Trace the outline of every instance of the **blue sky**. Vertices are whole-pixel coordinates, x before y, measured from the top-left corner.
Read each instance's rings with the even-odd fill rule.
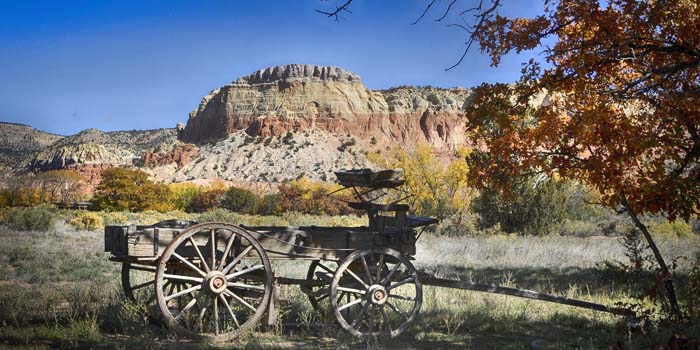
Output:
[[[474,49],[460,66],[448,72],[443,71],[455,62],[461,53],[465,39],[464,33],[446,26],[450,21],[439,23],[432,20],[440,15],[435,11],[416,25],[411,25],[429,0],[355,0],[349,8],[353,11],[337,22],[314,12],[314,8],[331,8],[343,0],[238,1],[234,0],[103,1],[93,0],[20,0],[12,1],[0,0],[0,121],[24,123],[45,131],[67,135],[92,127],[107,131],[172,127],[178,122],[186,122],[189,113],[209,91],[261,68],[289,63],[303,63],[340,66],[359,74],[370,89],[383,89],[398,85],[473,86],[485,82],[511,82],[517,79],[524,56],[510,56],[497,68],[489,67],[490,59]],[[506,15],[532,16],[542,10],[542,0],[506,0],[500,11]],[[462,0],[464,8],[478,0]]]

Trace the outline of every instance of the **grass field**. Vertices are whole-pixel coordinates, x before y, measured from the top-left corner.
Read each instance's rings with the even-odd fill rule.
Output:
[[[630,349],[639,345],[634,335],[629,335],[621,318],[613,315],[550,303],[506,296],[425,286],[423,306],[415,324],[397,340],[372,339],[368,342],[360,342],[344,333],[328,313],[313,311],[304,294],[294,287],[285,287],[281,293],[286,303],[282,306],[277,325],[264,332],[262,328],[232,344],[214,346],[174,340],[166,330],[154,324],[122,299],[119,281],[119,265],[109,261],[103,250],[102,232],[96,231],[76,231],[61,222],[55,229],[47,233],[14,231],[0,226],[0,347],[35,348],[132,348],[136,347],[193,349],[210,348],[370,348],[423,349],[459,348],[476,349],[607,349],[618,342]],[[607,304],[629,301],[649,286],[650,275],[618,270],[604,263],[627,260],[618,238],[604,237],[581,238],[550,236],[545,237],[493,236],[458,238],[424,235],[419,242],[415,267],[439,276],[534,290]],[[667,260],[679,256],[694,257],[700,245],[697,238],[667,238],[658,242]],[[309,263],[304,261],[275,262],[276,275],[303,278]],[[676,284],[683,302],[689,262],[681,260],[676,272]]]

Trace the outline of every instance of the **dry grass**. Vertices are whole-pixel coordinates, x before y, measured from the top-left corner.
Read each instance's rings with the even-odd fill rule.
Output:
[[[144,319],[120,297],[118,265],[108,261],[103,249],[102,234],[98,231],[76,231],[65,225],[47,233],[21,232],[0,227],[0,341],[2,346],[59,347],[127,348],[136,347],[169,348],[207,348],[202,344],[171,343],[166,332]],[[415,266],[442,277],[456,278],[525,288],[607,304],[628,300],[646,286],[648,275],[635,276],[605,267],[604,261],[625,261],[625,252],[616,238],[530,237],[505,236],[452,238],[425,235],[419,242]],[[504,296],[425,286],[422,311],[413,327],[398,339],[392,341],[380,339],[369,347],[426,349],[447,348],[499,349],[604,349],[618,341],[627,342],[627,334],[620,317],[556,304]],[[282,308],[277,327],[270,333],[257,333],[225,347],[244,348],[365,348],[369,346],[347,336],[335,326],[331,314],[313,311],[298,287],[289,287],[282,290],[287,302]],[[700,246],[696,238],[669,239],[658,242],[667,259],[680,255],[693,256]],[[273,264],[278,276],[303,277],[308,266],[307,261],[278,261]],[[677,285],[682,296],[688,265],[682,262],[677,271]],[[310,218],[283,219],[299,224],[331,220]]]

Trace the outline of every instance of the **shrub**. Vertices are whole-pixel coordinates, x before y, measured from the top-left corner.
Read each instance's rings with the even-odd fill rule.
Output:
[[[55,209],[47,205],[41,205],[33,208],[19,208],[8,210],[5,214],[3,221],[6,225],[16,230],[23,231],[40,231],[44,232],[53,228],[55,223],[59,218]]]
[[[651,233],[655,235],[669,237],[693,237],[693,232],[692,227],[684,221],[680,220],[670,221],[664,220],[660,222],[653,222],[648,224],[648,228]]]
[[[198,193],[197,195],[193,197],[187,209],[188,212],[195,212],[199,213],[204,212],[215,209],[220,207],[222,198],[226,190],[222,188],[215,188],[217,189],[212,189]]]
[[[223,194],[221,202],[222,207],[234,212],[252,214],[256,214],[260,206],[261,198],[252,192],[241,188],[231,187]]]
[[[123,225],[128,223],[129,220],[128,215],[122,212],[102,212],[104,213],[100,213],[102,217],[104,225]]]
[[[197,221],[201,223],[208,222],[224,222],[234,224],[239,224],[239,217],[237,214],[221,208],[217,208],[206,212],[201,214],[197,217]]]
[[[139,211],[150,210],[167,211],[172,209],[171,198],[171,192],[169,188],[162,184],[157,184],[148,179],[148,174],[140,170],[121,168],[111,168],[102,171],[102,179],[95,191],[93,202],[98,209],[108,211]]]
[[[96,213],[90,212],[76,212],[73,217],[69,222],[69,224],[78,230],[83,230],[92,231],[100,229],[104,226],[103,218]]]
[[[514,185],[511,193],[507,196],[500,193],[495,190],[488,189],[484,191],[474,200],[473,210],[481,216],[480,227],[487,228],[499,224],[506,233],[518,233],[536,235],[550,233],[554,227],[571,215],[568,209],[573,185],[565,182],[552,179],[537,181],[532,179],[523,183]]]
[[[276,193],[274,194],[263,195],[260,205],[258,209],[258,214],[263,215],[279,215],[281,211],[279,207],[280,195]]]
[[[333,196],[327,195],[339,187],[336,185],[330,185],[322,183],[312,182],[305,178],[301,178],[283,184],[279,186],[278,203],[278,207],[281,212],[295,211],[307,214],[320,215],[320,214],[335,215],[345,215],[357,212],[345,204],[341,199],[348,201],[353,199],[347,195],[339,193]]]
[[[185,211],[190,205],[194,197],[195,197],[206,189],[193,183],[184,182],[182,183],[175,183],[168,185],[172,193],[172,203],[175,210]]]

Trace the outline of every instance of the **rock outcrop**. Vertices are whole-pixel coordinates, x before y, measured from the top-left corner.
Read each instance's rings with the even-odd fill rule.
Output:
[[[199,150],[194,144],[185,144],[183,145],[178,145],[169,151],[161,153],[149,151],[144,152],[140,159],[144,167],[153,168],[174,163],[180,168],[189,163],[199,155]]]
[[[261,70],[214,90],[203,98],[198,108],[191,112],[186,126],[181,135],[182,141],[200,144],[222,139],[238,130],[245,130],[249,135],[264,137],[282,135],[290,131],[300,132],[312,128],[341,135],[350,134],[360,139],[369,140],[378,147],[395,144],[406,146],[412,146],[420,142],[428,142],[438,151],[450,151],[466,144],[463,112],[470,95],[470,89],[450,89],[401,87],[382,91],[373,91],[366,88],[358,75],[337,67],[292,64]]]

